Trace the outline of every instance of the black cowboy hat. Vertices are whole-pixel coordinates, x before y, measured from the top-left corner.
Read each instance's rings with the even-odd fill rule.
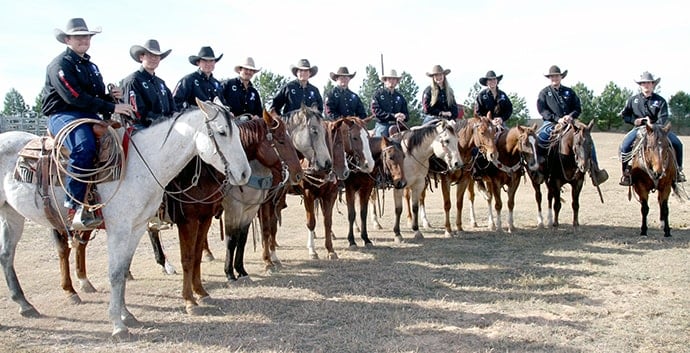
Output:
[[[149,39],[142,45],[133,45],[130,49],[130,56],[137,62],[141,63],[140,57],[145,51],[151,54],[160,56],[161,60],[165,59],[171,52],[171,49],[165,51],[161,51],[160,46],[157,40],[153,39]]]
[[[549,72],[547,74],[543,75],[548,78],[552,75],[561,75],[561,78],[565,78],[567,76],[568,70],[561,72],[561,70],[558,66],[554,65],[553,65],[549,68]]]
[[[101,28],[97,26],[95,30],[89,30],[83,18],[73,18],[68,21],[64,31],[60,29],[55,29],[54,31],[56,39],[61,43],[65,44],[65,39],[67,36],[78,35],[89,35],[91,36],[101,32]]]
[[[635,80],[636,84],[640,84],[644,82],[653,82],[655,86],[659,83],[660,79],[661,78],[654,78],[654,77],[650,72],[646,71],[640,75],[640,76],[639,80]]]
[[[318,67],[316,66],[311,66],[308,60],[306,59],[300,59],[297,63],[296,65],[291,65],[290,69],[291,69],[293,75],[296,76],[296,73],[298,69],[307,70],[311,71],[310,72],[310,77],[311,77],[315,76],[318,71]]]
[[[334,81],[336,81],[339,76],[345,76],[351,78],[352,78],[357,74],[354,71],[351,75],[347,67],[339,67],[337,71],[335,73],[331,72],[330,74],[330,78]]]
[[[381,80],[385,80],[387,78],[401,79],[401,75],[400,77],[395,69],[389,69],[387,72],[382,75],[381,76]]]
[[[189,62],[193,65],[197,65],[199,60],[203,59],[206,60],[212,60],[216,62],[218,62],[223,56],[223,54],[219,54],[221,55],[217,57],[216,58],[213,49],[209,46],[205,46],[200,48],[199,55],[195,55],[189,56]]]
[[[427,76],[431,77],[435,75],[436,74],[443,74],[444,76],[449,74],[451,71],[450,69],[446,69],[444,70],[441,65],[434,65],[431,71],[426,73]]]
[[[256,68],[255,65],[254,59],[251,57],[247,57],[244,61],[244,62],[239,64],[234,67],[234,70],[238,73],[240,72],[241,68],[252,70],[256,72],[261,71],[261,68]]]
[[[495,72],[493,70],[489,70],[484,77],[479,78],[479,82],[482,86],[486,86],[487,80],[492,79],[497,79],[498,82],[502,81],[503,75],[499,75],[497,76]]]

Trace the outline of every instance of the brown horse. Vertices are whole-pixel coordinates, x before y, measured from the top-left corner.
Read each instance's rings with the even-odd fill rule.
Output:
[[[462,219],[461,215],[464,203],[464,194],[469,186],[472,220],[475,226],[473,206],[474,197],[473,182],[471,175],[471,169],[475,159],[475,150],[484,155],[487,160],[495,160],[498,156],[494,138],[496,133],[496,129],[488,117],[475,117],[459,121],[457,126],[458,150],[461,158],[465,163],[463,168],[438,173],[433,171],[429,173],[430,179],[440,179],[445,217],[445,237],[453,236],[450,220],[451,199],[450,194],[451,185],[456,183],[456,228],[458,233],[463,231]],[[419,213],[425,228],[430,227],[425,210],[425,202],[426,188],[420,198]],[[412,215],[408,196],[407,201],[408,223],[411,222]]]
[[[676,188],[674,181],[677,171],[676,159],[673,149],[667,136],[671,126],[670,122],[664,126],[648,123],[644,126],[640,127],[638,131],[638,138],[631,153],[626,156],[622,156],[623,159],[632,160],[631,178],[633,183],[632,188],[638,196],[641,207],[642,220],[640,232],[640,236],[647,236],[648,227],[647,218],[649,211],[648,201],[650,192],[658,191],[658,201],[660,209],[660,222],[664,232],[664,237],[670,237],[669,212],[668,200],[672,190]],[[629,199],[631,199],[631,193],[629,187]]]
[[[508,233],[515,230],[513,219],[513,211],[515,203],[515,194],[520,184],[521,178],[524,174],[524,169],[538,170],[536,143],[537,139],[535,132],[537,128],[536,124],[531,127],[516,126],[508,130],[504,130],[499,134],[496,144],[498,151],[498,159],[492,160],[483,173],[480,188],[484,186],[488,193],[488,228],[503,232],[501,217],[502,206],[501,191],[504,185],[507,185],[508,203]],[[494,219],[491,207],[494,199],[494,207],[497,215]]]
[[[594,121],[586,125],[578,121],[565,126],[558,126],[551,134],[546,164],[548,172],[546,182],[548,191],[547,195],[549,208],[547,225],[551,225],[555,228],[559,226],[558,216],[561,208],[561,189],[564,184],[571,184],[571,189],[573,216],[573,226],[576,230],[579,226],[579,198],[586,174],[589,170],[591,165],[591,153],[593,146],[591,131]],[[530,174],[538,209],[538,226],[542,227],[543,223],[541,204],[542,195],[539,183]]]
[[[398,190],[406,186],[406,182],[403,169],[404,153],[400,144],[387,137],[370,137],[369,140],[372,156],[375,161],[374,170],[370,173],[358,171],[351,174],[345,181],[345,191],[348,213],[349,228],[348,239],[350,250],[357,247],[354,237],[354,225],[356,216],[355,201],[355,196],[359,196],[360,206],[360,221],[362,225],[360,232],[361,238],[364,242],[365,247],[369,248],[373,246],[368,236],[366,221],[368,212],[368,205],[370,197],[374,188],[386,188],[390,186]]]

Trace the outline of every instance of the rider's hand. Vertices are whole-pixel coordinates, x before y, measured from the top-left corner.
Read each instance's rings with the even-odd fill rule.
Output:
[[[118,87],[113,85],[114,86],[110,86],[110,94],[113,99],[118,100],[122,99],[124,95],[122,89]]]
[[[573,119],[570,115],[566,115],[562,117],[558,120],[559,123],[563,125],[567,125],[571,123]]]
[[[395,116],[394,116],[397,121],[404,121],[405,119],[405,115],[402,113],[396,113]]]
[[[132,115],[133,111],[133,110],[132,106],[128,104],[124,104],[120,103],[115,105],[114,113],[130,116]]]
[[[492,121],[493,125],[497,126],[501,126],[503,123],[503,119],[502,119],[499,117],[495,118],[494,117]]]

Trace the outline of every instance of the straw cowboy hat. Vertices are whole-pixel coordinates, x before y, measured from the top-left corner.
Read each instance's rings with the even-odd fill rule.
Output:
[[[400,77],[395,69],[389,69],[387,72],[382,75],[381,76],[381,80],[385,80],[386,78],[401,79],[401,75]]]
[[[161,60],[165,59],[171,52],[171,48],[166,51],[161,51],[158,41],[154,39],[149,39],[143,45],[133,45],[130,49],[130,56],[137,62],[141,63],[140,56],[145,52],[155,55],[160,56]]]
[[[441,65],[434,65],[431,71],[426,73],[427,76],[431,77],[435,75],[436,74],[443,74],[444,76],[448,75],[451,71],[450,69],[446,69],[444,70]]]
[[[316,66],[311,66],[308,60],[306,59],[300,59],[297,63],[296,65],[291,65],[290,69],[291,69],[293,75],[296,76],[296,72],[300,69],[305,70],[309,70],[310,72],[310,77],[311,77],[315,76],[318,71],[318,67]]]
[[[567,76],[568,70],[561,72],[561,70],[558,66],[554,65],[553,65],[549,68],[549,72],[546,74],[543,75],[548,78],[552,75],[561,75],[561,78],[565,78]]]
[[[644,82],[653,82],[655,86],[659,83],[660,79],[661,78],[656,78],[655,80],[654,76],[650,73],[651,72],[645,71],[640,76],[639,80],[635,80],[636,84],[640,84]]]
[[[220,60],[223,56],[223,54],[219,54],[221,55],[217,57],[216,58],[213,50],[210,46],[205,46],[200,48],[199,55],[195,55],[189,56],[189,62],[193,65],[197,65],[199,60],[203,59],[204,60],[212,60],[216,62],[220,61]]]
[[[503,77],[503,75],[499,75],[497,76],[495,72],[493,70],[489,70],[484,77],[479,78],[479,82],[482,86],[486,86],[489,79],[496,79],[497,83],[501,81]]]
[[[60,29],[55,29],[54,31],[56,39],[61,43],[66,44],[65,40],[67,36],[78,35],[89,35],[91,36],[101,32],[101,28],[97,27],[93,30],[89,30],[83,18],[73,18],[68,21],[64,31]]]
[[[337,71],[335,73],[331,72],[330,74],[330,78],[334,81],[336,81],[339,76],[345,76],[351,78],[352,78],[357,74],[354,71],[351,75],[347,67],[339,67]]]
[[[240,73],[241,68],[252,70],[256,72],[261,71],[261,68],[256,68],[255,65],[254,59],[251,57],[247,57],[244,61],[244,62],[239,64],[234,67],[234,69],[236,73]]]

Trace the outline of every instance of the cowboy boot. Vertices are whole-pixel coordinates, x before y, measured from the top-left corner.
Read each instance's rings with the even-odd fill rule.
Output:
[[[631,174],[630,169],[627,163],[622,163],[622,175],[620,180],[619,185],[624,186],[632,186]]]
[[[594,186],[598,186],[602,184],[606,181],[608,180],[609,176],[606,170],[604,169],[599,169],[598,164],[596,163],[592,163],[590,171],[590,175],[592,182]]]
[[[80,205],[76,208],[71,227],[74,230],[91,230],[96,228],[102,224],[103,220],[99,217],[92,211],[85,209],[83,205]]]
[[[679,167],[677,168],[676,183],[683,183],[687,182],[686,177],[683,172],[681,167]]]

